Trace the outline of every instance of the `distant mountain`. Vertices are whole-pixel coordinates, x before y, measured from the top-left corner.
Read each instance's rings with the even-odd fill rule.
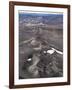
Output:
[[[63,23],[63,15],[61,14],[34,14],[28,13],[30,14],[24,13],[25,14],[21,13],[23,14],[19,14],[19,19],[20,23],[24,23],[29,24],[27,23],[35,24],[42,23],[42,24],[55,25],[62,25]]]

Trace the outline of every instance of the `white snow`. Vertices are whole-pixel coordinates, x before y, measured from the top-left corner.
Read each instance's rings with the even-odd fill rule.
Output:
[[[47,53],[52,54],[56,51],[54,50],[47,50]]]
[[[30,58],[28,59],[27,60],[27,61],[31,61],[33,59]]]
[[[56,51],[58,54],[62,54],[64,53],[60,51],[55,49],[55,48],[50,49],[52,50],[47,50],[47,53],[52,54]]]

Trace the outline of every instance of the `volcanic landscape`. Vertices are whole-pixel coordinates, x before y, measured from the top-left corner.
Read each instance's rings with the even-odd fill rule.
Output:
[[[48,14],[32,13],[21,13],[20,11],[19,16],[19,79],[23,79],[38,78],[47,78],[62,77],[63,75],[63,15],[61,14]]]

